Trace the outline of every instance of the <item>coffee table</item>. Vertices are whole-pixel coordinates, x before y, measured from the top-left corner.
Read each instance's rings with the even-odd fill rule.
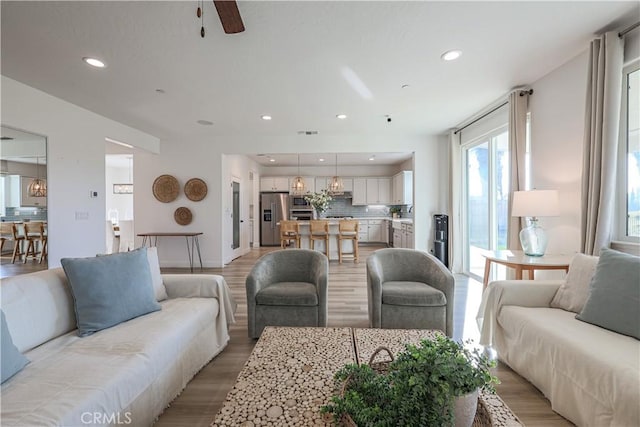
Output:
[[[335,391],[333,374],[347,363],[368,363],[371,355],[381,344],[390,349],[394,354],[404,349],[404,342],[418,343],[422,339],[430,339],[441,332],[429,330],[396,330],[382,329],[266,327],[211,426],[249,426],[259,425],[286,426],[332,425],[332,415],[320,413],[320,407],[329,402]],[[474,427],[495,426],[522,426],[517,418],[497,395],[480,393],[478,413],[482,412],[484,421],[474,423]]]

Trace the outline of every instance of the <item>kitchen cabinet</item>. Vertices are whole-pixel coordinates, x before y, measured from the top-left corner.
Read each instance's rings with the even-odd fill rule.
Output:
[[[391,185],[391,178],[383,177],[378,178],[366,178],[366,200],[367,204],[389,204],[392,202]]]
[[[383,236],[382,229],[382,220],[368,220],[368,242],[384,242]]]
[[[392,182],[392,203],[395,205],[413,205],[413,171],[403,171],[393,176]]]
[[[43,207],[47,206],[47,197],[33,197],[29,195],[28,188],[34,177],[20,176],[20,207]],[[46,180],[43,179],[44,183],[46,184]]]
[[[366,220],[361,220],[359,221],[359,225],[358,238],[359,242],[369,242],[368,227],[368,221]]]
[[[316,177],[303,176],[302,179],[304,183],[305,188],[302,194],[312,193],[316,192]],[[291,193],[293,193],[293,187],[294,181],[297,177],[288,177],[288,188]],[[268,191],[270,190],[265,190]]]
[[[413,224],[410,220],[392,220],[393,238],[393,247],[400,248],[408,248],[413,249],[415,245],[414,239]]]
[[[408,224],[403,224],[404,242],[404,247],[406,248],[413,249],[415,245],[414,243],[414,239],[413,224],[406,223]]]
[[[289,181],[288,177],[261,177],[260,182],[260,192],[289,192],[290,188],[289,185]]]
[[[356,206],[357,205],[367,205],[367,179],[363,178],[353,178],[353,188],[352,201],[352,205]]]

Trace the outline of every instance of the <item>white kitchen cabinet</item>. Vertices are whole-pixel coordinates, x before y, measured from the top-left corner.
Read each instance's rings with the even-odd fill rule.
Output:
[[[413,224],[405,224],[405,227],[406,226],[404,230],[405,234],[405,240],[404,238],[405,247],[408,248],[413,249],[415,245],[414,240]]]
[[[12,207],[19,208],[21,205],[21,190],[20,175],[6,175],[4,181],[5,186],[3,190],[4,190],[5,198],[4,202],[6,207]]]
[[[413,171],[403,171],[393,176],[392,188],[393,190],[392,199],[392,203],[396,205],[413,205]]]
[[[383,229],[382,225],[383,221],[381,220],[368,220],[368,242],[384,242],[382,230]]]
[[[383,177],[378,178],[366,178],[366,200],[367,204],[390,204],[392,201],[391,178]]]
[[[316,191],[316,177],[303,176],[302,179],[304,183],[305,188],[302,194],[312,193]],[[293,187],[294,181],[297,177],[288,177],[288,186],[289,192],[293,193]]]
[[[369,242],[368,227],[368,221],[366,220],[361,220],[359,221],[359,225],[358,238],[359,242]]]
[[[402,231],[399,229],[394,229],[393,232],[393,247],[396,248],[402,248]]]
[[[261,177],[260,182],[260,192],[289,192],[289,177]]]
[[[47,197],[33,197],[29,195],[28,188],[30,184],[35,178],[34,177],[20,176],[20,207],[47,207]],[[46,185],[46,180],[42,180]]]
[[[356,206],[357,205],[367,205],[367,179],[363,178],[353,178],[353,188],[352,201],[352,205]]]

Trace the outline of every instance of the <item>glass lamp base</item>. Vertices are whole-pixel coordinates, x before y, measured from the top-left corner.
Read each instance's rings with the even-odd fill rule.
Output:
[[[543,229],[537,225],[537,220],[532,219],[529,226],[521,230],[519,234],[520,240],[523,250],[526,255],[539,257],[543,256],[546,250],[548,241],[547,237]]]

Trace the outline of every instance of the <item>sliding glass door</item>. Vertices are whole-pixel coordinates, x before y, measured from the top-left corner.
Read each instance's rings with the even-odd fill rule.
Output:
[[[464,243],[465,249],[464,260],[465,272],[477,278],[482,278],[485,262],[482,252],[486,250],[495,250],[506,249],[507,239],[509,183],[509,169],[508,132],[505,126],[464,146],[463,157],[465,175],[464,201],[464,212],[465,222]]]

